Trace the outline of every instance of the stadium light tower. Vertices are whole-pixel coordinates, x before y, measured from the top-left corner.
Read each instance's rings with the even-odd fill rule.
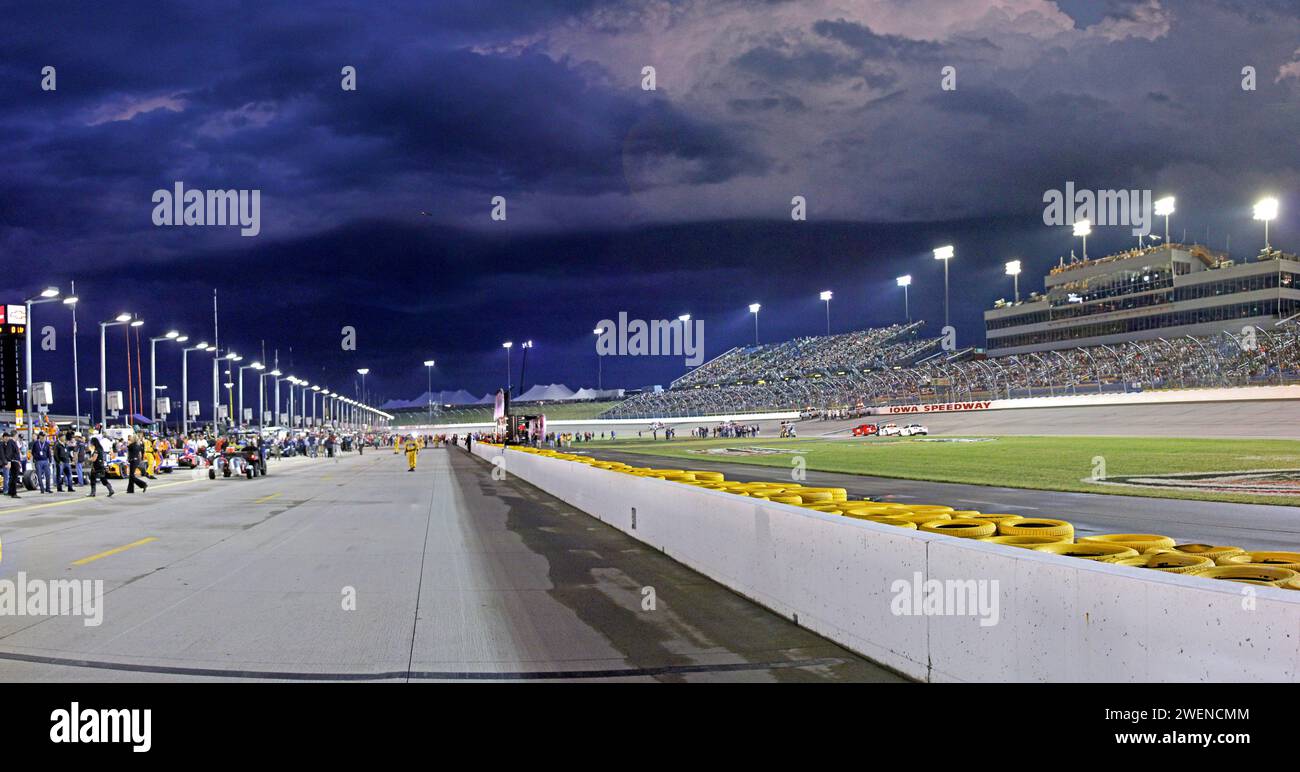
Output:
[[[427,398],[428,418],[429,422],[432,423],[432,404],[431,381],[431,371],[436,362],[432,359],[422,362],[426,368],[428,384],[426,394]],[[313,411],[315,406],[313,400]]]
[[[507,397],[511,394],[512,389],[511,376],[511,361],[510,353],[513,346],[513,341],[507,341],[502,343],[502,347],[507,351]]]
[[[758,320],[758,315],[762,305],[758,303],[753,303],[748,306],[748,311],[754,315],[755,345],[759,345]]]
[[[826,319],[827,335],[830,336],[830,319],[829,312],[830,300],[832,299],[833,295],[832,291],[828,290],[821,292],[819,296],[820,299],[826,303]]]
[[[24,334],[25,352],[25,406],[27,417],[28,441],[31,442],[35,432],[35,423],[32,419],[31,403],[33,378],[32,371],[32,329],[31,322],[33,305],[43,303],[53,302],[59,299],[61,292],[58,288],[48,287],[39,293],[38,298],[30,298],[25,301],[26,311]]]
[[[107,327],[131,323],[133,319],[132,313],[121,313],[112,322],[100,322],[101,331],[100,350],[100,386],[99,391],[101,406],[101,425],[106,427],[106,397],[107,393],[106,382],[106,331]]]
[[[945,327],[949,326],[949,262],[954,256],[955,251],[953,245],[945,245],[933,250],[934,258],[943,262],[944,268],[944,289]]]
[[[905,317],[908,323],[910,323],[910,311],[908,293],[908,288],[911,284],[912,278],[910,275],[905,275],[896,278],[897,286],[904,288],[905,308]]]
[[[1013,260],[1006,263],[1005,268],[1006,275],[1012,276],[1014,284],[1014,302],[1018,304],[1019,300],[1018,287],[1018,277],[1021,272],[1021,260]]]
[[[152,422],[156,422],[157,387],[156,382],[156,343],[163,340],[176,341],[183,336],[177,331],[171,329],[164,336],[149,337],[150,349],[150,399],[149,414]]]
[[[362,400],[363,402],[367,401],[367,392],[365,383],[366,375],[370,372],[369,368],[359,368],[355,371],[362,376]]]
[[[596,346],[596,351],[598,366],[598,390],[602,390],[603,370],[603,358],[601,354],[599,345]],[[593,330],[593,334],[598,337],[603,334],[604,328],[597,327]]]
[[[1161,216],[1165,218],[1165,225],[1164,240],[1167,245],[1169,242],[1169,217],[1175,212],[1175,197],[1171,196],[1167,196],[1159,199],[1154,202],[1154,212],[1156,216]]]
[[[1073,226],[1073,235],[1082,238],[1083,259],[1087,261],[1086,241],[1088,236],[1091,232],[1091,222],[1085,219],[1075,222]]]
[[[1254,206],[1253,211],[1253,219],[1263,221],[1265,225],[1265,252],[1269,251],[1271,248],[1269,241],[1269,222],[1277,217],[1279,206],[1278,199],[1271,197],[1266,197],[1257,202]]]

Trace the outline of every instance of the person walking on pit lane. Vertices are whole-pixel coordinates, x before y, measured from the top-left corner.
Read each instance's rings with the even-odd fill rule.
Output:
[[[129,475],[128,480],[127,492],[130,494],[135,492],[134,487],[139,486],[142,492],[147,492],[148,484],[137,476],[138,471],[143,462],[144,454],[144,446],[137,436],[133,434],[129,437],[127,449],[127,470]]]
[[[51,470],[52,450],[49,442],[44,434],[39,434],[31,445],[31,456],[35,466],[40,493],[51,494]]]
[[[18,444],[11,433],[5,432],[0,443],[0,462],[5,468],[6,494],[12,498],[20,498],[17,492],[19,479],[21,475],[21,453]]]
[[[88,497],[96,496],[95,487],[97,481],[102,483],[106,489],[108,497],[112,497],[114,492],[106,472],[106,453],[98,437],[92,437],[91,444],[88,455],[90,466],[90,483],[91,489]]]
[[[403,446],[405,451],[408,464],[408,471],[415,472],[419,450],[419,444],[412,438],[408,438]]]
[[[70,438],[58,438],[55,443],[53,453],[55,465],[55,475],[56,491],[63,492],[65,482],[68,492],[74,492],[72,470],[73,449],[70,445]]]

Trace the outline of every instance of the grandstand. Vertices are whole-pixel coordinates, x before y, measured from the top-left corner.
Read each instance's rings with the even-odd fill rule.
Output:
[[[974,349],[952,352],[936,351],[939,341],[910,338],[920,325],[896,326],[731,350],[673,382],[668,390],[639,394],[602,413],[599,418],[661,418],[796,410],[808,415],[831,413],[850,416],[864,408],[887,404],[904,404],[1178,388],[1236,386],[1300,382],[1300,325],[1293,321],[1277,327],[1249,327],[1244,335],[1183,336],[989,358]]]

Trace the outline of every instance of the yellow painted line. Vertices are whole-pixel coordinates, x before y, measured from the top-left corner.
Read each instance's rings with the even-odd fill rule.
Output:
[[[89,496],[79,495],[74,498],[33,505],[23,506],[10,509],[0,509],[0,516],[29,511],[83,502]],[[149,488],[160,488],[200,481],[196,479],[191,479],[165,483],[150,483]],[[102,497],[107,498],[106,490]]]
[[[129,549],[149,543],[157,540],[157,537],[147,537],[137,541],[96,554],[73,562],[72,566],[79,566],[87,564],[91,562],[123,552]]]
[[[258,504],[263,503],[275,498],[280,497],[281,493],[277,492],[264,497],[259,499],[254,502]]]

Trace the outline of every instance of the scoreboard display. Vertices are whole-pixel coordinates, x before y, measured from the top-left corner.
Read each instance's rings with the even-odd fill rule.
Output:
[[[26,307],[22,305],[0,305],[0,410],[13,411],[23,408],[24,341],[26,332]]]

